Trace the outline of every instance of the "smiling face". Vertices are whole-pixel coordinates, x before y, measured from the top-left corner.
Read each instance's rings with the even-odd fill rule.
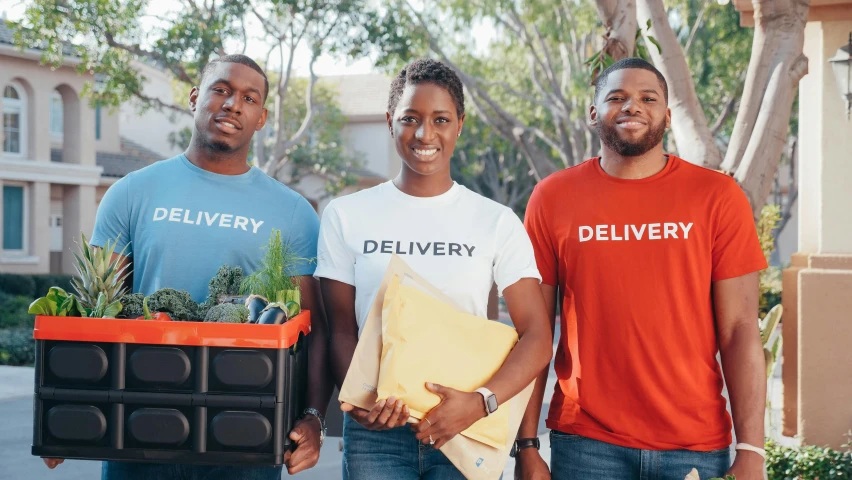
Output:
[[[452,97],[448,90],[433,83],[407,84],[393,112],[387,112],[388,125],[395,142],[396,149],[406,168],[419,175],[428,176],[440,172],[449,172],[449,164],[464,121],[464,114],[459,117]]]
[[[640,156],[661,144],[666,130],[670,123],[671,115],[666,103],[662,86],[654,73],[648,70],[633,68],[626,68],[609,73],[606,84],[590,109],[590,122],[597,130],[604,146],[618,154],[627,157]]]
[[[190,107],[194,114],[194,135],[202,145],[214,151],[229,153],[243,150],[247,152],[254,132],[262,128],[267,118],[267,110],[263,107],[265,84],[263,76],[248,66],[236,63],[220,62],[205,74],[201,85],[192,89],[190,96]]]

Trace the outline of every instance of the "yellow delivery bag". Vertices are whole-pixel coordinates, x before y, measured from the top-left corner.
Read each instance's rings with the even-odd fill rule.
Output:
[[[340,390],[339,401],[349,403],[359,408],[370,409],[374,406],[378,399],[376,392],[379,381],[381,357],[383,347],[382,332],[382,316],[385,294],[394,276],[402,278],[401,285],[409,285],[452,307],[457,311],[461,310],[452,300],[416,273],[398,255],[393,255],[389,264],[367,317],[359,335],[359,339],[348,371]],[[441,451],[466,478],[472,480],[497,480],[503,474],[514,439],[518,431],[535,383],[534,379],[525,389],[508,401],[501,401],[501,408],[509,408],[509,426],[506,444],[498,449],[463,435],[457,435],[441,447]]]
[[[425,384],[431,382],[466,392],[471,392],[484,385],[499,369],[517,342],[518,336],[515,329],[506,325],[461,312],[412,286],[402,285],[402,278],[395,274],[385,293],[382,317],[382,339],[383,343],[377,395],[379,400],[394,397],[401,399],[409,407],[412,417],[421,419],[440,402],[440,397],[426,389]],[[507,443],[509,424],[509,409],[503,405],[492,414],[479,420],[461,434],[495,448],[500,448]]]

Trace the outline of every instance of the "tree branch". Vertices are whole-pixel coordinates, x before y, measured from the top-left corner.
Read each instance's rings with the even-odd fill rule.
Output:
[[[712,0],[705,0],[702,8],[697,18],[695,23],[692,28],[688,39],[683,49],[685,57],[687,55],[691,47],[694,40],[696,34],[702,23],[705,14]]]

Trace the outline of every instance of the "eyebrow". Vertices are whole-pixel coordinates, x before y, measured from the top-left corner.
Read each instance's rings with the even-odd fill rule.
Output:
[[[223,78],[220,78],[216,80],[210,85],[222,84],[226,85],[231,88],[233,88],[233,85],[227,80]],[[259,96],[262,97],[262,95],[260,91],[256,88],[252,87],[248,87],[247,91],[255,93]]]
[[[607,92],[606,96],[608,96],[617,93],[626,93],[626,91],[622,89],[615,89],[608,92]],[[660,94],[657,90],[653,89],[644,89],[640,91],[642,92],[640,93],[651,93],[656,95],[660,95]]]
[[[434,114],[451,114],[452,112],[448,110],[437,110],[432,112]],[[421,113],[417,110],[411,109],[407,109],[402,112],[404,113]]]

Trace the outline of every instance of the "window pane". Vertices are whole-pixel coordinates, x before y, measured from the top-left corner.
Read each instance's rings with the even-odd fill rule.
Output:
[[[100,140],[101,136],[101,107],[99,103],[95,106],[95,118],[96,140]]]
[[[20,98],[18,93],[16,89],[11,86],[6,86],[4,90],[4,98],[16,99]]]
[[[17,186],[3,186],[3,249],[10,250],[22,250],[23,246],[24,220],[23,216],[24,212],[24,203],[23,187]]]
[[[51,98],[50,117],[50,130],[51,134],[61,136],[63,133],[63,105],[61,96],[55,95]]]
[[[20,144],[20,130],[19,126],[20,122],[20,114],[16,113],[4,113],[3,117],[4,131],[3,151],[9,153],[21,153]]]

